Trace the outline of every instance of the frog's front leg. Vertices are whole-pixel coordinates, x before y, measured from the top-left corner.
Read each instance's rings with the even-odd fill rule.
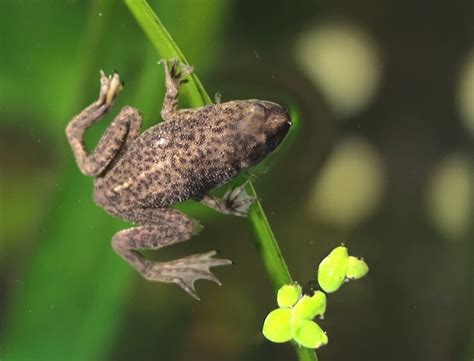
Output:
[[[179,86],[186,81],[186,77],[193,73],[193,66],[181,64],[177,58],[169,61],[163,59],[158,62],[164,66],[165,74],[165,78],[166,92],[161,113],[163,120],[168,121],[179,114],[178,106]],[[187,110],[183,110],[180,112],[184,112]]]
[[[188,240],[194,234],[200,229],[198,223],[176,209],[165,209],[139,208],[127,211],[126,218],[141,225],[141,226],[120,231],[113,236],[112,243],[113,249],[148,280],[170,283],[175,283],[182,287],[186,292],[195,298],[199,299],[195,291],[194,282],[199,279],[207,279],[220,284],[219,280],[210,271],[211,267],[232,264],[230,260],[213,258],[215,251],[193,255],[172,261],[166,262],[152,262],[143,257],[138,251],[143,249],[156,250],[165,246]]]
[[[235,188],[228,190],[224,195],[222,199],[212,196],[208,194],[204,195],[200,201],[203,204],[221,213],[234,215],[243,217],[247,216],[250,206],[258,199],[247,194],[245,189],[247,182],[245,183]]]
[[[117,73],[107,77],[102,71],[100,81],[101,85],[99,98],[70,121],[66,129],[66,134],[81,172],[89,176],[95,176],[100,175],[114,157],[123,149],[124,143],[128,144],[140,134],[140,128],[142,120],[140,113],[135,109],[131,107],[124,107],[107,128],[93,152],[89,154],[86,148],[84,138],[85,133],[89,127],[105,115],[111,108],[117,95],[119,94],[123,87]]]

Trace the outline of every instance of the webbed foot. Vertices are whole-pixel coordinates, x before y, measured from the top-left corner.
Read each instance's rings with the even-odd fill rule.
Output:
[[[195,289],[194,284],[198,279],[206,279],[222,285],[209,268],[213,267],[232,264],[232,261],[225,259],[211,258],[217,254],[215,250],[210,252],[188,256],[177,260],[161,263],[151,263],[143,273],[145,278],[154,281],[158,281],[171,283],[175,283],[182,287],[187,293],[199,301],[199,299]]]
[[[228,190],[224,195],[222,199],[226,206],[231,212],[233,214],[238,216],[247,217],[250,207],[258,198],[250,196],[246,190],[247,181],[241,185],[235,188]]]
[[[199,200],[201,203],[217,211],[225,214],[229,214],[242,217],[246,217],[248,214],[250,206],[258,199],[251,196],[247,193],[246,189],[247,181],[245,183],[237,187],[231,189],[226,192],[222,198],[219,198],[206,194]]]

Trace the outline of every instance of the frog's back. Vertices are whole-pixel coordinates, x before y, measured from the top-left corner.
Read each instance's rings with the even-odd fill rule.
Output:
[[[144,206],[166,207],[184,200],[192,198],[199,198],[212,189],[237,175],[240,170],[240,162],[236,158],[233,142],[228,142],[225,133],[227,128],[213,117],[197,117],[179,119],[158,124],[141,134],[117,162],[103,177],[96,180],[96,187],[106,191],[105,196],[110,199],[128,204],[136,204]],[[212,123],[207,119],[213,119]]]

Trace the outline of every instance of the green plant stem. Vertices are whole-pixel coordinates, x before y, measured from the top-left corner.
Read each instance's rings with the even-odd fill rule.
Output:
[[[160,56],[166,59],[177,58],[184,64],[188,64],[187,60],[170,35],[146,0],[125,0],[125,2],[136,19],[158,52]],[[213,103],[211,99],[196,75],[192,74],[191,79],[188,84],[187,89],[183,91],[188,98],[191,106],[200,106]]]
[[[298,345],[295,343],[293,343],[295,350],[297,354],[298,358],[299,361],[318,361],[318,359],[315,351],[312,350]]]
[[[278,244],[260,202],[256,201],[249,214],[249,220],[255,233],[255,243],[267,272],[275,291],[280,287],[285,284],[293,282],[289,271]],[[125,0],[126,4],[162,58],[168,59],[173,58],[178,58],[183,64],[189,64],[183,54],[146,0]],[[211,99],[197,76],[193,73],[185,94],[188,98],[191,106],[201,106],[212,103]],[[295,345],[297,354],[300,361],[317,361],[316,353],[312,350]],[[258,197],[253,185],[249,180],[247,190],[251,196]]]
[[[249,214],[249,219],[255,236],[254,238],[256,246],[260,253],[260,255],[273,286],[275,293],[277,292],[279,288],[285,284],[292,283],[293,280],[287,266],[275,237],[260,202],[256,201],[252,207]],[[251,182],[249,182],[247,188],[248,194],[258,199],[255,188]]]

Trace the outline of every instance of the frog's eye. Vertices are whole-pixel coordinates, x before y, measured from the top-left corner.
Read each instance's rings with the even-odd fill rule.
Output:
[[[238,123],[238,126],[242,134],[253,134],[251,135],[259,134],[262,132],[266,116],[264,107],[260,105],[256,102],[250,101],[245,108],[246,113],[243,118],[242,117]]]
[[[265,118],[267,114],[266,108],[261,104],[258,102],[252,102],[252,106],[250,108],[250,112],[254,117],[256,119]]]
[[[267,110],[267,108],[264,101],[257,99],[251,99],[246,101],[249,107],[249,111],[252,113],[259,114],[265,114]]]

